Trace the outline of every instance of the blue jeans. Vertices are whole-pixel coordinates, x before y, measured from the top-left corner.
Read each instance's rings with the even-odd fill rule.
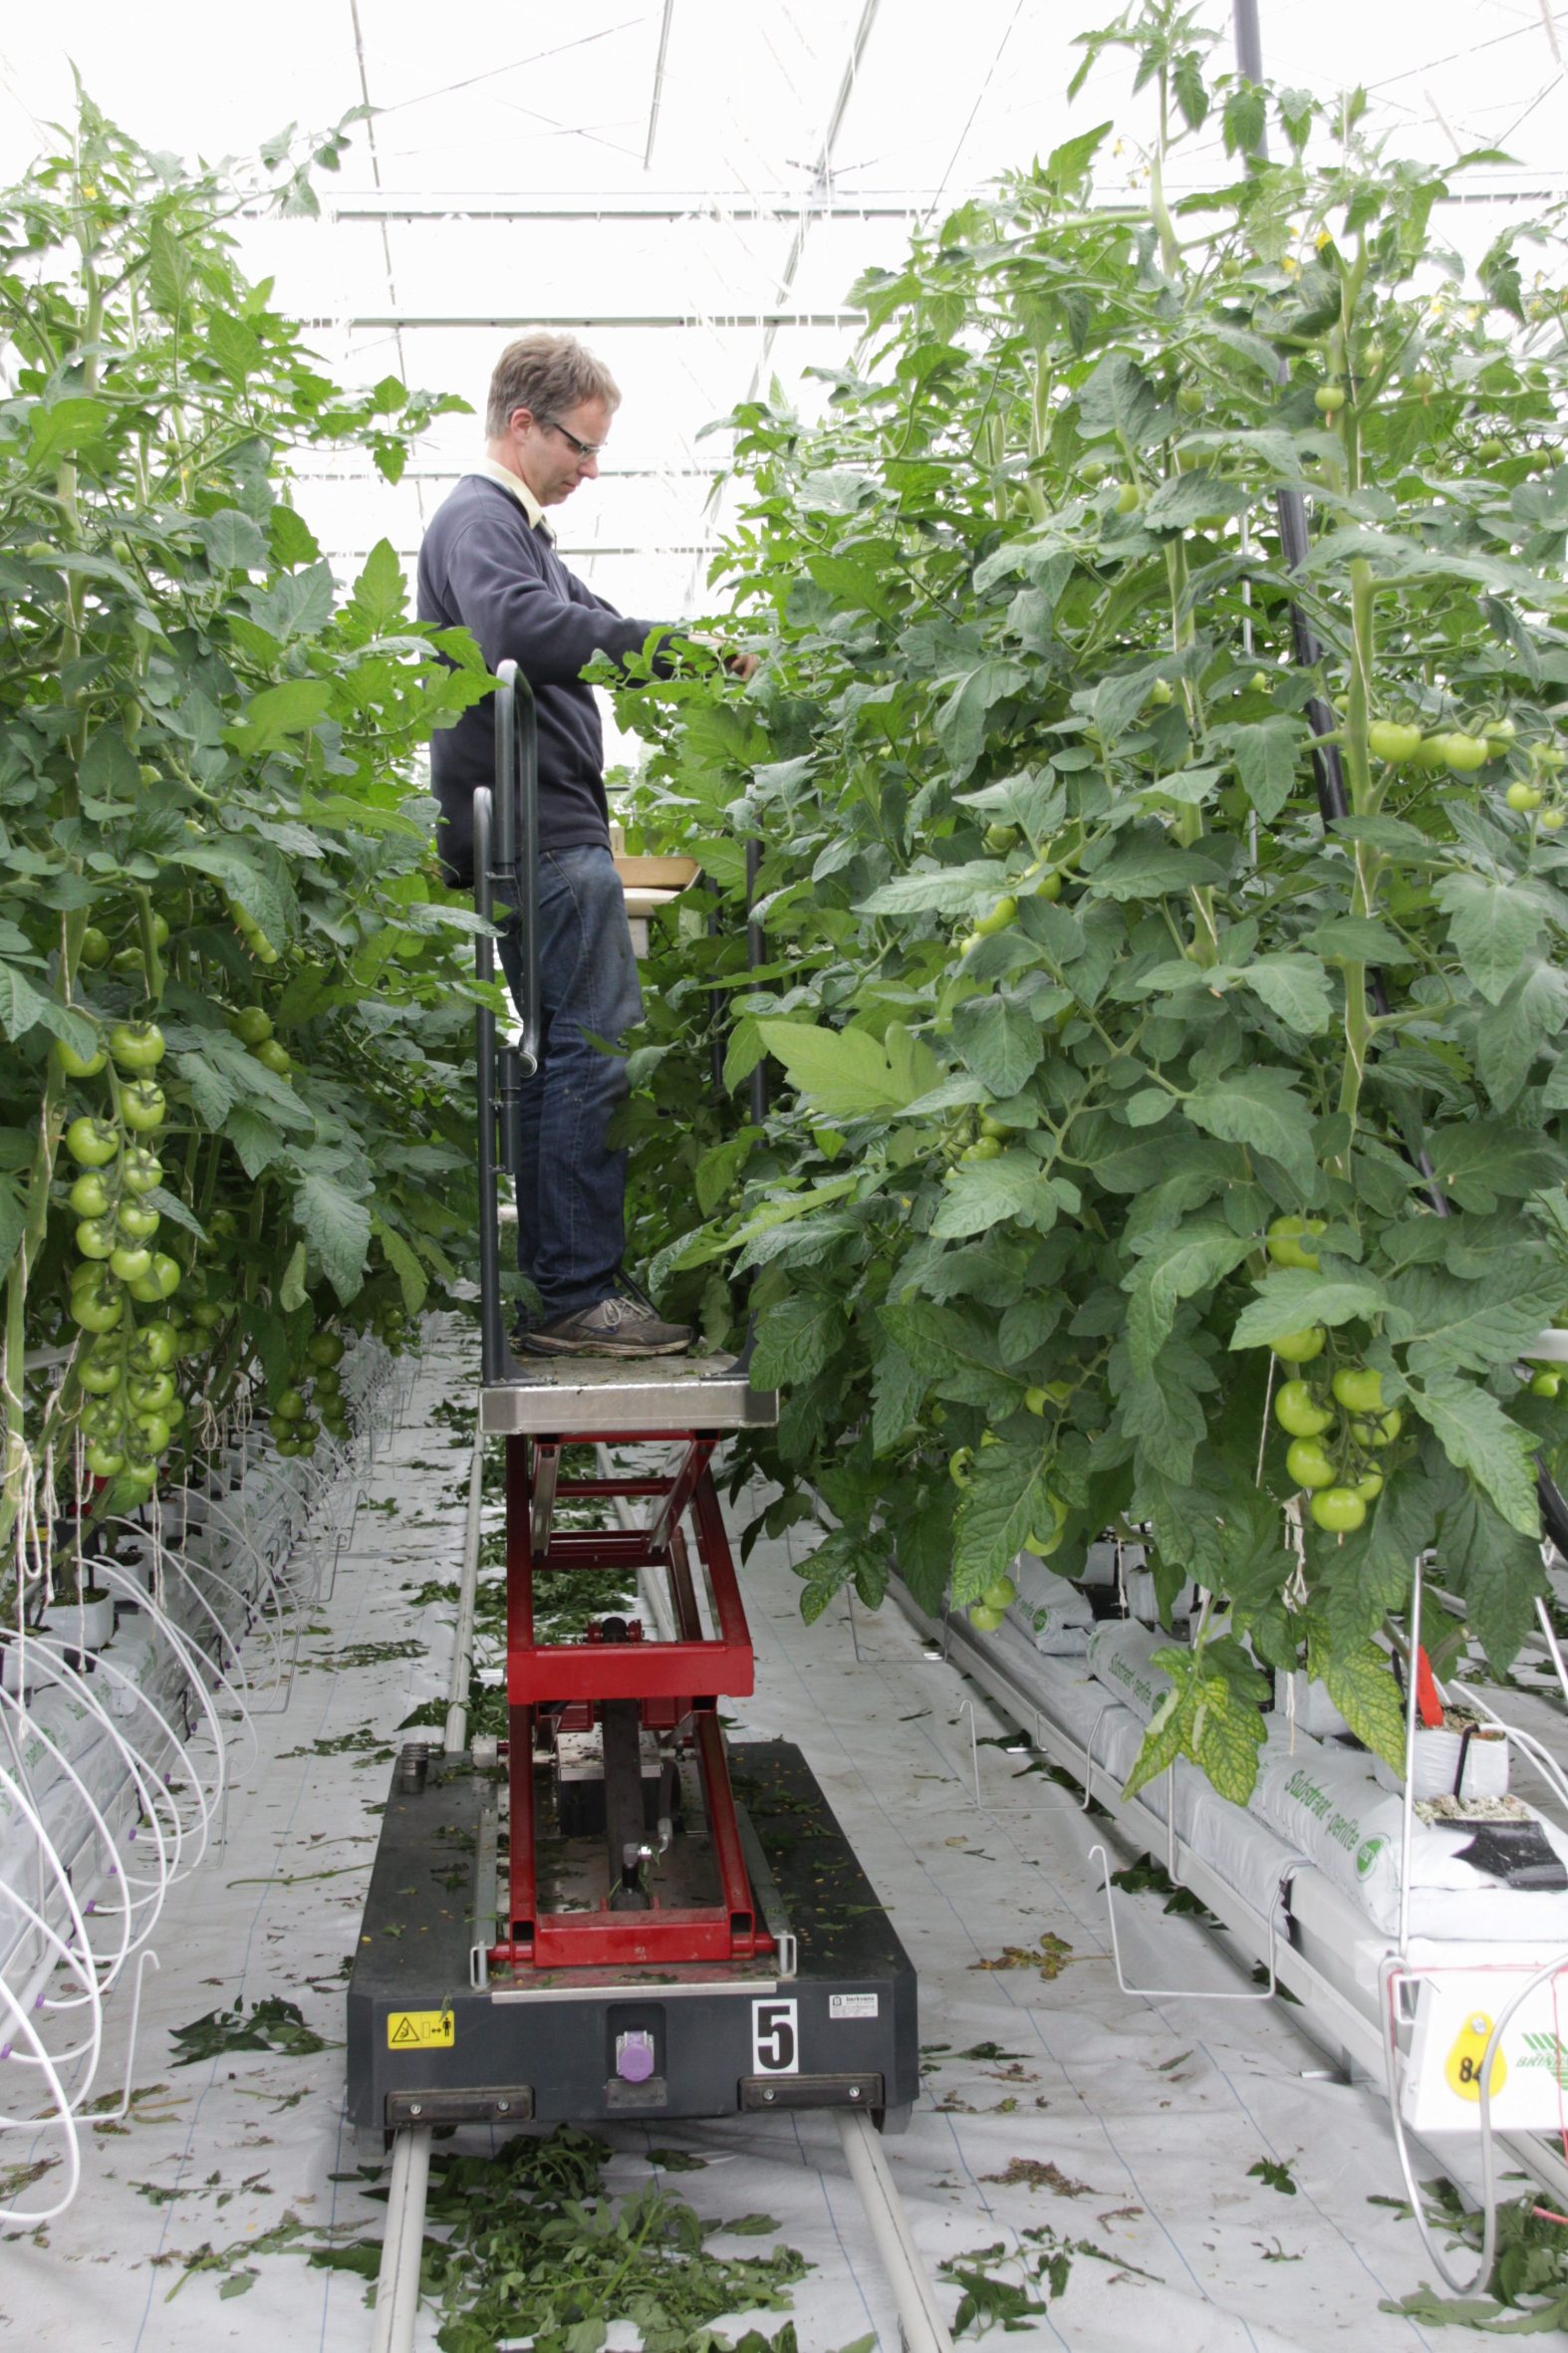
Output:
[[[626,1153],[609,1151],[606,1140],[611,1121],[629,1093],[625,1060],[594,1045],[593,1037],[618,1046],[622,1033],[642,1018],[643,1002],[621,882],[607,847],[581,846],[540,854],[537,923],[542,1011],[540,1069],[521,1094],[521,1159],[517,1181],[519,1266],[539,1291],[543,1309],[534,1320],[548,1325],[596,1304],[616,1289],[625,1243]],[[498,940],[500,956],[515,1002],[520,990],[520,960],[515,936],[508,929]]]

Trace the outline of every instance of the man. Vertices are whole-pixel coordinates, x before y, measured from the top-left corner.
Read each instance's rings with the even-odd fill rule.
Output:
[[[642,1015],[642,998],[624,897],[612,860],[598,704],[580,673],[597,653],[619,659],[640,652],[656,624],[623,617],[566,569],[545,517],[596,473],[621,394],[606,367],[571,337],[534,332],[509,345],[495,367],[487,404],[487,455],[461,478],[433,518],[418,565],[418,618],[438,626],[467,625],[492,671],[510,656],[533,689],[538,720],[540,869],[537,919],[542,1007],[542,1067],[522,1095],[522,1161],[517,1179],[519,1262],[541,1302],[519,1344],[532,1354],[676,1355],[690,1343],[690,1329],[664,1321],[621,1279],[627,1155],[609,1150],[606,1131],[628,1091],[625,1062],[591,1041],[615,1043]],[[431,740],[432,781],[441,809],[441,853],[458,883],[472,880],[472,795],[493,780],[493,709],[486,700]],[[515,936],[502,935],[499,953],[516,998],[521,961]]]

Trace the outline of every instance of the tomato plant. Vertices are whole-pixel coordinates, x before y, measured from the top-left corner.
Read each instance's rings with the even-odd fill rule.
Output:
[[[1543,1586],[1534,1456],[1559,1459],[1557,1412],[1510,1364],[1568,1297],[1568,979],[1559,726],[1568,682],[1564,348],[1551,242],[1499,238],[1470,278],[1437,240],[1448,175],[1381,153],[1345,107],[1233,81],[1180,8],[1150,0],[1086,45],[1130,44],[1160,103],[1144,207],[1094,202],[1104,124],[916,238],[904,261],[862,279],[867,340],[808,425],[777,395],[734,413],[740,515],[717,568],[763,660],[754,681],[650,680],[621,703],[649,746],[633,805],[641,841],[697,857],[705,888],[658,927],[632,1115],[639,1227],[666,1299],[722,1339],[756,1319],[754,1376],[786,1391],[778,1433],[747,1443],[780,1487],[769,1530],[823,1508],[831,1532],[802,1562],[809,1615],[847,1580],[875,1601],[895,1565],[923,1602],[979,1600],[1038,1528],[1066,1571],[1102,1529],[1146,1530],[1163,1597],[1195,1580],[1209,1598],[1137,1777],[1183,1751],[1244,1798],[1263,1728],[1248,1657],[1320,1676],[1363,1737],[1397,1753],[1398,1699],[1376,1637],[1428,1546],[1497,1668],[1512,1659]],[[1168,201],[1170,157],[1217,133],[1223,183]],[[733,825],[753,844],[765,960],[746,970],[746,876]],[[1276,501],[1306,498],[1307,560],[1288,569]],[[1345,815],[1317,787],[1338,772]]]
[[[183,1440],[187,1396],[211,1415],[254,1370],[284,1390],[319,1325],[408,1306],[451,1275],[471,1225],[471,1125],[460,1082],[469,1018],[471,913],[440,888],[413,760],[419,740],[485,690],[482,668],[466,639],[431,641],[405,620],[405,584],[385,542],[341,596],[290,483],[298,454],[359,440],[395,479],[411,438],[446,402],[388,378],[366,394],[345,395],[319,371],[296,326],[239,273],[224,222],[237,204],[311,207],[310,166],[335,161],[342,135],[270,149],[254,168],[180,176],[85,105],[73,138],[0,196],[0,327],[13,359],[0,408],[0,573],[9,637],[0,697],[0,1200],[5,1467],[0,1542],[9,1546],[51,1449],[61,1489],[84,1397],[96,1397],[92,1472],[125,1504]],[[63,1379],[28,1373],[31,1358],[73,1348]]]

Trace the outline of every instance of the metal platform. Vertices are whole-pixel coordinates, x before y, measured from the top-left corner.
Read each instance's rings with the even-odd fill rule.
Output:
[[[488,1436],[542,1436],[568,1432],[577,1437],[653,1437],[691,1432],[718,1433],[777,1425],[778,1393],[753,1390],[740,1359],[716,1355],[642,1360],[580,1357],[561,1359],[514,1358],[512,1376],[484,1382],[480,1398],[480,1430]]]
[[[395,1767],[348,1993],[349,2113],[361,2129],[387,2131],[413,2124],[580,2122],[625,2116],[705,2117],[799,2107],[857,2108],[900,2124],[919,2085],[915,1975],[906,1953],[801,1753],[786,1742],[739,1744],[729,1758],[758,1907],[773,1917],[776,1951],[721,1966],[623,1963],[606,1969],[494,1968],[476,1984],[504,1886],[500,1773],[474,1770],[468,1755],[431,1759],[422,1788],[407,1789]],[[562,1889],[597,1867],[597,1841],[550,1840],[541,1864]],[[685,1875],[714,1870],[704,1831],[686,1832]]]

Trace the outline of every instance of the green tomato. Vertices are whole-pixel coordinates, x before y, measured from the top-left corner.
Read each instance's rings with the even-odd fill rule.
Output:
[[[981,1136],[1002,1143],[1009,1141],[1014,1133],[1012,1128],[995,1118],[990,1112],[982,1114],[979,1125]]]
[[[1521,779],[1516,779],[1508,785],[1504,796],[1508,807],[1518,813],[1531,813],[1540,806],[1544,796],[1539,787]]]
[[[950,1455],[948,1463],[948,1473],[954,1484],[964,1488],[969,1484],[972,1473],[973,1448],[961,1446]],[[303,1414],[303,1401],[299,1401],[297,1411]]]
[[[190,1309],[190,1317],[193,1324],[208,1332],[214,1331],[224,1322],[225,1312],[218,1302],[202,1299],[194,1302]]]
[[[315,1370],[314,1379],[315,1394],[324,1398],[337,1397],[341,1388],[341,1376],[335,1367],[320,1367]]]
[[[1413,759],[1419,751],[1423,740],[1420,728],[1414,725],[1384,720],[1373,722],[1369,729],[1369,747],[1374,756],[1389,763],[1401,763]]]
[[[1339,413],[1346,405],[1347,394],[1343,387],[1336,385],[1325,385],[1316,389],[1313,395],[1315,404],[1321,413],[1331,416]]]
[[[305,1415],[305,1400],[297,1388],[287,1387],[277,1396],[272,1409],[274,1418],[288,1422],[300,1421]]]
[[[166,919],[161,914],[154,911],[150,917],[150,928],[154,947],[160,950],[167,944],[170,934],[169,925]],[[158,774],[156,770],[144,781],[158,781]]]
[[[85,1456],[86,1466],[93,1476],[103,1479],[114,1479],[124,1469],[126,1457],[122,1449],[107,1440],[100,1440],[88,1445]]]
[[[96,1076],[106,1068],[109,1052],[101,1045],[87,1055],[80,1054],[65,1039],[55,1039],[53,1046],[54,1055],[63,1072],[69,1077],[83,1079]]]
[[[1277,1265],[1316,1271],[1320,1263],[1317,1254],[1305,1248],[1300,1237],[1304,1235],[1314,1236],[1325,1231],[1325,1222],[1320,1219],[1308,1219],[1298,1215],[1286,1215],[1274,1219],[1267,1229],[1266,1246],[1270,1257]]]
[[[1017,1588],[1010,1576],[1004,1575],[985,1588],[981,1598],[986,1608],[1002,1612],[1017,1599]]]
[[[100,1360],[90,1356],[82,1361],[78,1369],[78,1378],[83,1389],[91,1396],[98,1398],[108,1397],[119,1389],[122,1376],[118,1361]]]
[[[132,1410],[138,1413],[161,1413],[173,1400],[177,1392],[172,1375],[164,1370],[147,1375],[133,1376],[130,1382],[128,1392]]]
[[[1169,680],[1158,677],[1151,686],[1149,700],[1155,707],[1165,707],[1170,705],[1174,698],[1174,690]]]
[[[166,1319],[145,1322],[138,1329],[129,1351],[131,1369],[139,1374],[151,1374],[169,1369],[175,1359],[175,1342],[173,1326]]]
[[[121,1173],[122,1183],[132,1193],[138,1195],[152,1190],[160,1183],[163,1174],[162,1165],[155,1152],[143,1146],[134,1146],[124,1152]]]
[[[1053,1517],[1049,1534],[1031,1534],[1027,1541],[1026,1549],[1039,1559],[1049,1558],[1061,1544],[1069,1514],[1065,1504],[1047,1490],[1045,1500],[1050,1505]]]
[[[299,1441],[285,1434],[274,1437],[275,1449],[280,1456],[291,1458],[298,1455],[301,1450]]]
[[[1313,1519],[1317,1526],[1329,1532],[1343,1533],[1353,1531],[1365,1523],[1367,1503],[1354,1488],[1341,1485],[1330,1485],[1314,1495],[1309,1508]]]
[[[133,1284],[149,1273],[152,1265],[152,1253],[143,1243],[120,1243],[112,1252],[109,1263],[114,1274],[124,1283]]]
[[[91,1438],[112,1438],[120,1435],[125,1423],[124,1409],[118,1397],[107,1395],[95,1396],[81,1414],[81,1425],[85,1436]]]
[[[968,1616],[971,1626],[981,1632],[994,1632],[1003,1622],[1004,1613],[1001,1609],[989,1607],[982,1602],[970,1606]]]
[[[1490,435],[1478,444],[1475,453],[1478,461],[1484,464],[1497,463],[1505,454],[1505,446],[1502,439]]]
[[[1026,1391],[1024,1403],[1027,1411],[1037,1417],[1043,1417],[1046,1411],[1047,1401],[1047,1391],[1042,1387],[1031,1387]]]
[[[993,855],[1003,855],[1018,843],[1018,829],[1013,825],[994,821],[987,826],[982,838],[984,848]]]
[[[111,940],[102,929],[94,925],[88,925],[84,931],[79,952],[81,963],[90,968],[99,968],[107,963],[112,951]]]
[[[168,1447],[172,1434],[170,1423],[161,1414],[141,1412],[133,1415],[133,1426],[144,1451],[150,1456],[160,1456]]]
[[[1293,1363],[1309,1362],[1321,1353],[1326,1342],[1326,1333],[1324,1327],[1314,1326],[1282,1336],[1272,1344],[1273,1353],[1283,1361]]]
[[[162,1058],[166,1049],[163,1033],[155,1023],[141,1021],[117,1025],[111,1032],[109,1046],[117,1065],[122,1069],[135,1075],[150,1072]]]
[[[1276,1394],[1273,1410],[1280,1427],[1294,1438],[1311,1438],[1318,1437],[1333,1424],[1333,1413],[1318,1404],[1307,1382],[1297,1379],[1285,1382]]]
[[[1448,767],[1460,772],[1473,772],[1483,765],[1488,755],[1487,747],[1483,739],[1462,731],[1451,731],[1439,739],[1444,747],[1444,756]]]
[[[1358,1445],[1364,1448],[1384,1449],[1392,1445],[1398,1438],[1403,1427],[1403,1415],[1399,1409],[1390,1409],[1375,1419],[1358,1419],[1351,1424],[1352,1435]]]
[[[1562,1375],[1551,1367],[1543,1367],[1535,1372],[1528,1385],[1530,1394],[1547,1399],[1554,1399],[1560,1394]]]
[[[1516,723],[1511,716],[1504,714],[1485,723],[1483,730],[1484,739],[1491,745],[1505,747],[1514,743],[1517,733]]]
[[[139,1078],[121,1090],[120,1105],[122,1117],[127,1127],[137,1133],[150,1133],[162,1124],[166,1109],[165,1097],[160,1087],[146,1078]]]
[[[1563,811],[1553,807],[1543,812],[1539,820],[1540,825],[1544,830],[1555,832],[1562,829],[1568,821]]]
[[[999,899],[988,915],[975,919],[973,929],[981,937],[991,936],[1006,928],[1016,921],[1018,911],[1017,899],[1007,894]]]
[[[108,1217],[99,1217],[86,1220],[78,1226],[75,1237],[78,1249],[84,1259],[102,1261],[110,1258],[117,1244],[116,1228]]]
[[[124,1312],[123,1299],[117,1286],[100,1283],[73,1286],[69,1313],[81,1329],[97,1334],[111,1332],[120,1322]]]
[[[110,1208],[110,1193],[102,1176],[90,1170],[75,1179],[68,1196],[71,1208],[79,1218],[95,1219],[104,1216]]]
[[[161,1221],[158,1211],[145,1202],[133,1197],[122,1201],[119,1207],[118,1220],[121,1232],[133,1241],[149,1241],[155,1233]]]
[[[1324,1488],[1332,1484],[1336,1475],[1333,1464],[1322,1445],[1313,1438],[1299,1438],[1287,1448],[1286,1467],[1289,1475],[1299,1487],[1310,1489]]]
[[[1334,1398],[1349,1412],[1360,1415],[1379,1415],[1385,1408],[1381,1374],[1372,1369],[1345,1367],[1334,1373],[1331,1385]]]
[[[1116,512],[1120,515],[1127,515],[1136,510],[1141,502],[1140,492],[1135,482],[1125,482],[1120,486],[1116,501]]]
[[[1266,692],[1270,690],[1273,682],[1269,673],[1262,669],[1256,669],[1247,682],[1248,690],[1254,692]]]
[[[1382,1491],[1385,1482],[1383,1473],[1375,1468],[1370,1468],[1356,1481],[1354,1492],[1365,1502],[1370,1502],[1376,1499]]]
[[[153,1255],[151,1265],[146,1274],[132,1282],[131,1286],[132,1295],[138,1302],[157,1305],[172,1297],[181,1284],[182,1272],[176,1259],[160,1252]]]
[[[1001,1157],[1003,1146],[998,1139],[982,1135],[963,1150],[959,1157],[962,1162],[970,1163],[991,1161]]]
[[[1063,885],[1061,873],[1053,868],[1045,874],[1036,886],[1033,895],[1054,904],[1060,900]]]
[[[73,1121],[65,1132],[65,1145],[72,1159],[85,1168],[96,1169],[105,1167],[117,1157],[121,1148],[120,1135],[114,1126],[102,1120],[84,1116]]]
[[[1204,406],[1204,395],[1200,387],[1191,383],[1186,383],[1179,388],[1176,394],[1176,403],[1182,414],[1195,415],[1201,412]]]

